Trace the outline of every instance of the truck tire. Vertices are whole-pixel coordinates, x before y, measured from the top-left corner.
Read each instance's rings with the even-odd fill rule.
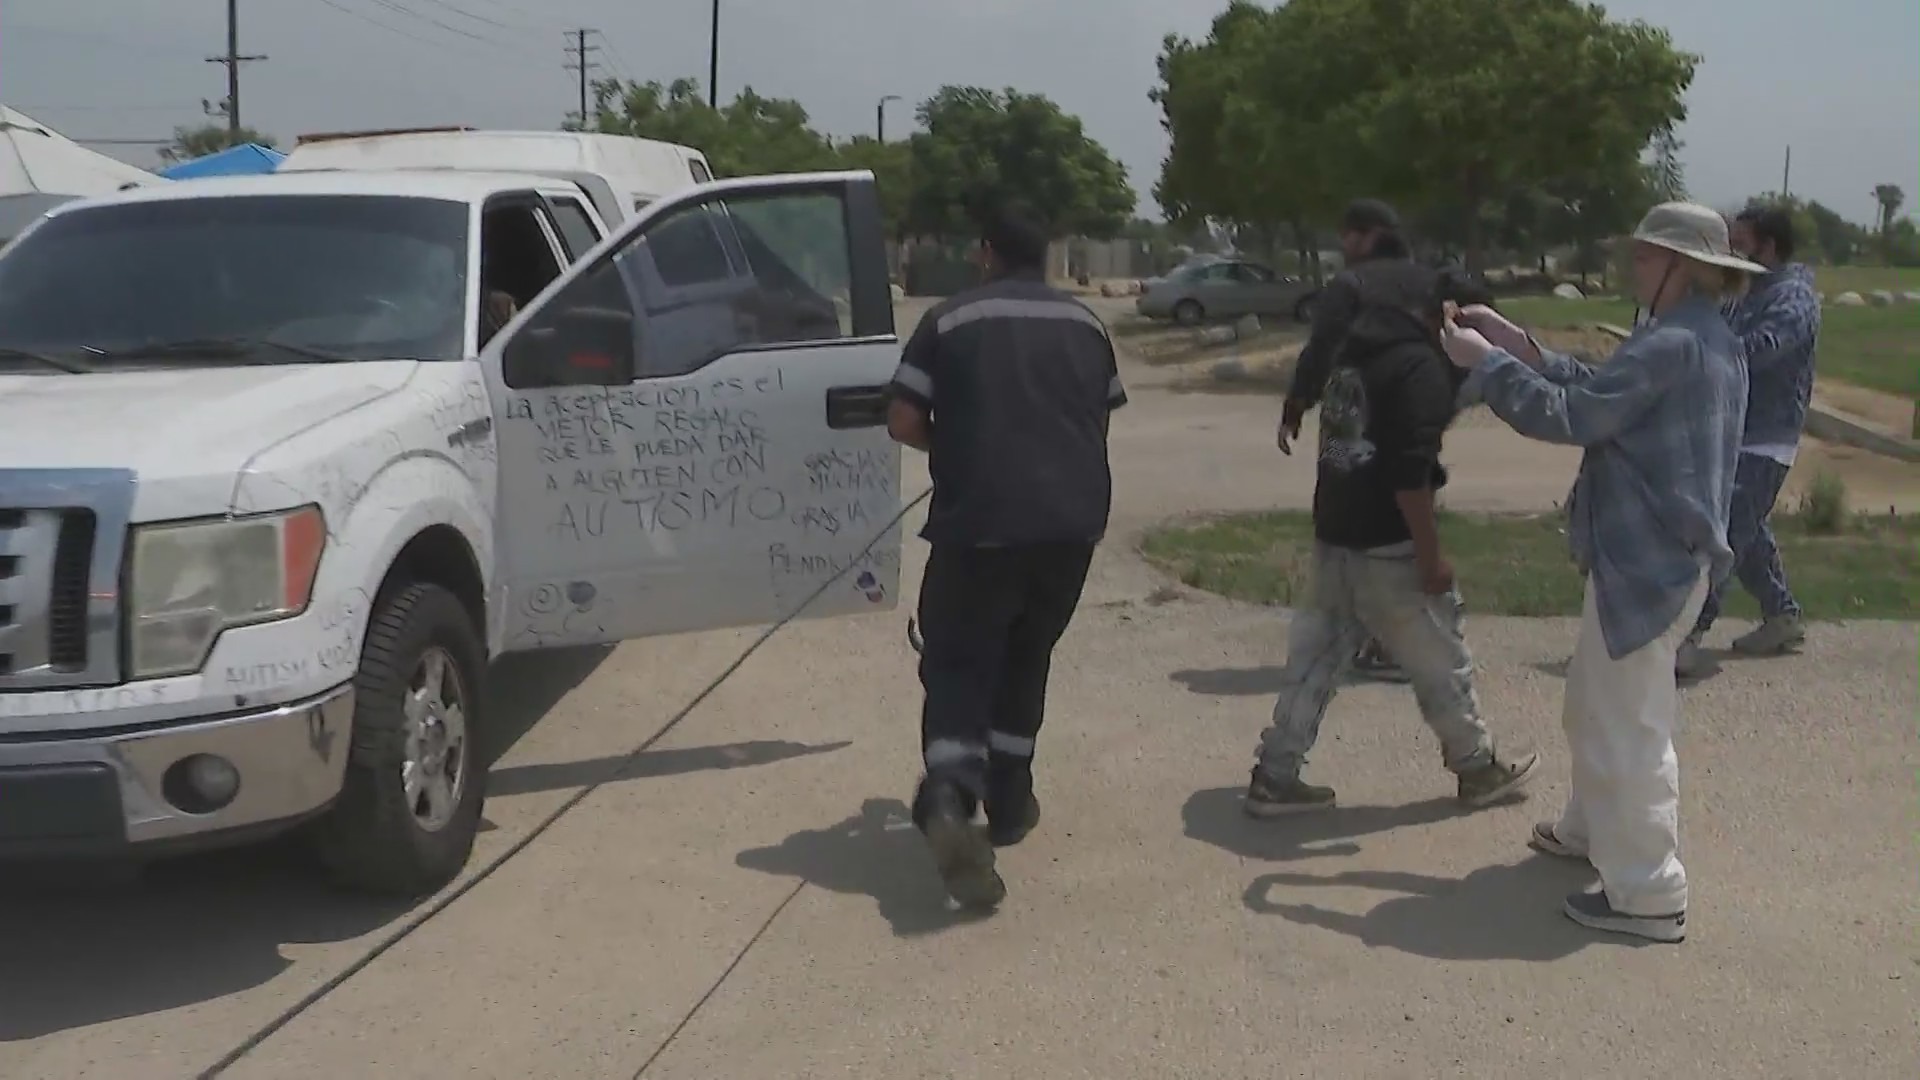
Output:
[[[383,591],[370,619],[355,682],[357,698],[343,788],[330,812],[316,825],[315,841],[322,862],[344,886],[368,892],[415,897],[436,891],[459,875],[470,856],[482,810],[488,760],[481,745],[481,684],[485,671],[484,650],[466,607],[449,591],[435,584],[403,583]]]
[[[1186,299],[1176,304],[1172,310],[1172,316],[1177,325],[1188,327],[1197,327],[1205,321],[1205,310],[1198,300]]]

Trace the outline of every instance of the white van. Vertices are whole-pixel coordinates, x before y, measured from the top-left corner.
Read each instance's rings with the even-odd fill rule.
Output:
[[[574,181],[593,199],[602,218],[615,227],[655,200],[714,178],[701,151],[674,144],[624,136],[556,131],[481,131],[465,128],[445,128],[304,135],[277,172],[445,169],[539,174]]]

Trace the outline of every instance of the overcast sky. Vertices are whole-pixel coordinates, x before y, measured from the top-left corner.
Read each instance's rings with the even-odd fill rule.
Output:
[[[303,131],[460,123],[478,127],[554,127],[576,100],[573,76],[564,70],[563,28],[583,25],[601,31],[594,57],[612,73],[639,79],[706,78],[709,0],[240,0],[241,51],[271,56],[243,71],[242,120],[288,143]],[[1121,159],[1146,199],[1165,148],[1156,110],[1146,99],[1161,38],[1167,31],[1199,36],[1226,0],[722,0],[722,97],[750,84],[762,94],[798,98],[823,130],[840,135],[871,132],[877,98],[895,93],[914,103],[950,82],[1048,93]],[[1681,45],[1706,57],[1691,92],[1685,161],[1695,197],[1724,206],[1779,184],[1785,147],[1793,145],[1792,187],[1861,222],[1872,218],[1874,184],[1897,182],[1920,204],[1920,5],[1913,0],[1620,0],[1608,6],[1617,17],[1645,17],[1668,25]],[[199,100],[224,95],[223,70],[202,58],[225,50],[225,0],[0,0],[0,100],[78,138],[161,138],[176,125],[199,123]],[[151,147],[101,147],[142,166],[154,163]],[[911,109],[895,105],[889,131],[905,132]]]

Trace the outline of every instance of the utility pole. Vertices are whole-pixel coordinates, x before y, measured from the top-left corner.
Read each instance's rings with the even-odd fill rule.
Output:
[[[712,0],[709,78],[709,106],[717,111],[717,91],[720,35],[720,0]]]
[[[587,130],[591,127],[589,115],[590,73],[599,66],[590,59],[591,52],[598,51],[599,47],[587,44],[588,35],[600,33],[594,29],[582,27],[568,32],[568,36],[574,41],[565,50],[575,61],[564,66],[567,70],[578,72],[579,111],[581,130]]]
[[[1781,192],[1783,199],[1790,196],[1791,152],[1790,144],[1786,149]]]
[[[887,103],[903,100],[897,95],[886,95],[879,99],[876,110],[876,142],[885,143],[885,115]]]
[[[210,116],[224,116],[227,121],[230,144],[237,145],[240,140],[241,123],[239,77],[241,64],[268,60],[267,55],[243,55],[239,53],[239,40],[237,20],[238,0],[227,0],[227,49],[225,55],[206,58],[207,62],[221,64],[227,68],[228,97],[216,107],[208,104],[206,110]]]

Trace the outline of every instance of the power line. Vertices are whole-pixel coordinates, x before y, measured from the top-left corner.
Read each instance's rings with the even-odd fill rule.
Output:
[[[477,41],[497,45],[504,44],[495,38],[458,27],[414,10],[395,0],[368,0],[372,3],[380,7],[415,19],[444,31]]]
[[[393,34],[419,43],[438,48],[447,49],[445,43],[385,22],[371,15],[346,6],[338,0],[319,0],[323,5]]]
[[[588,35],[601,36],[599,31],[591,28],[581,27],[566,33],[575,43],[567,46],[564,51],[572,58],[572,62],[563,65],[564,69],[578,72],[579,113],[581,128],[586,129],[590,124],[589,109],[590,73],[601,66],[590,59],[590,54],[599,50],[601,46],[588,44]]]
[[[504,22],[466,9],[447,0],[426,0],[427,3],[473,21],[505,30],[530,28],[532,24]]]

